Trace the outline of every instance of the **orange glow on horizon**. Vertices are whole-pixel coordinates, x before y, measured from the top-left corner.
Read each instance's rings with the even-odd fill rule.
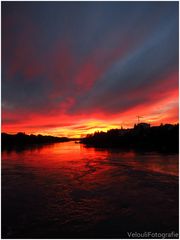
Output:
[[[71,115],[66,114],[64,110],[57,112],[55,111],[45,115],[36,113],[17,112],[13,113],[10,111],[6,112],[2,112],[3,118],[11,121],[2,122],[2,132],[11,133],[24,132],[27,134],[35,134],[50,135],[62,137],[71,137],[76,138],[83,137],[96,131],[106,131],[110,129],[117,128],[132,128],[137,121],[137,115],[142,116],[141,122],[146,122],[151,124],[151,126],[155,126],[168,123],[175,124],[179,123],[179,104],[178,97],[179,93],[178,88],[174,88],[170,89],[166,88],[168,91],[159,91],[158,100],[156,94],[152,95],[152,90],[147,91],[146,93],[151,100],[147,102],[138,104],[118,113],[102,112],[97,110],[92,112],[87,112],[79,114],[78,113]],[[140,94],[140,90],[132,92],[136,95]],[[166,78],[168,83],[168,79],[172,80],[174,78]],[[166,87],[166,80],[163,86]]]
[[[138,118],[134,117],[133,121],[129,121],[125,122],[125,118],[123,121],[119,121],[119,124],[117,124],[118,119],[115,119],[114,123],[113,124],[113,120],[108,122],[100,120],[93,120],[89,121],[84,120],[83,122],[83,126],[81,128],[81,125],[77,124],[75,126],[78,129],[73,129],[74,125],[72,126],[65,127],[65,126],[60,127],[43,129],[39,128],[40,129],[26,128],[25,126],[21,128],[18,127],[20,126],[14,127],[16,126],[7,128],[3,127],[2,128],[2,132],[12,133],[14,134],[18,132],[24,132],[27,134],[33,134],[37,135],[39,134],[46,135],[50,135],[62,137],[66,137],[77,138],[84,137],[88,134],[91,134],[97,131],[103,131],[105,132],[111,129],[119,128],[132,128],[136,122],[137,125],[137,119]],[[144,116],[141,121],[141,122],[145,122],[150,123],[152,127],[153,126],[160,125],[161,123],[165,124],[167,123],[176,124],[178,123],[178,119],[174,118],[168,118],[168,115],[164,114],[164,115],[158,118],[157,119],[154,115],[150,115],[147,117]]]

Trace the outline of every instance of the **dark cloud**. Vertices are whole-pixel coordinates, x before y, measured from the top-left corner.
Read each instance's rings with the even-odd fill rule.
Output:
[[[163,100],[168,94],[159,94],[165,86],[167,92],[178,87],[178,2],[2,2],[2,98],[4,123],[10,124],[14,122],[6,115],[10,112],[29,116],[33,113],[44,117],[48,114],[60,116],[62,113],[71,116],[83,114],[87,115],[99,112],[106,114],[114,114],[123,112],[140,105],[148,104]],[[44,126],[53,128],[55,123],[46,122]],[[19,116],[15,121],[21,121]],[[173,76],[174,81],[168,76]],[[58,123],[61,127],[61,119]],[[84,128],[90,128],[85,124]],[[78,129],[78,125],[73,127]]]

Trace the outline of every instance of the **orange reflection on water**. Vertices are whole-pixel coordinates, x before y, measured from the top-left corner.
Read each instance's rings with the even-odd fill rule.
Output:
[[[35,231],[35,236],[54,236],[54,238],[65,236],[70,232],[76,231],[86,231],[86,228],[91,233],[93,228],[100,230],[98,224],[105,223],[102,227],[102,233],[106,227],[106,221],[112,222],[112,218],[118,230],[125,221],[131,226],[128,218],[132,217],[132,221],[141,227],[146,219],[148,227],[151,223],[147,217],[150,213],[154,214],[154,223],[161,223],[161,216],[168,223],[173,221],[176,216],[176,208],[174,204],[177,198],[178,155],[164,155],[156,153],[139,153],[132,151],[120,151],[116,149],[106,149],[87,148],[83,145],[72,142],[67,142],[41,146],[29,149],[18,149],[17,151],[7,152],[3,151],[2,156],[3,215],[4,220],[8,216],[7,222],[5,222],[7,229],[12,228],[12,233],[21,232],[26,233]],[[110,232],[114,233],[114,228],[110,225]],[[161,215],[169,209],[168,214]],[[167,188],[167,184],[172,187]],[[167,200],[163,197],[166,196]]]
[[[8,164],[13,164],[13,162],[19,163],[34,167],[41,168],[54,168],[65,167],[71,169],[76,169],[80,172],[87,167],[87,164],[95,166],[100,169],[107,167],[122,166],[126,165],[135,169],[143,171],[147,171],[159,172],[167,174],[178,175],[178,155],[164,155],[156,153],[151,152],[145,153],[138,153],[134,151],[121,151],[117,149],[101,149],[90,147],[88,148],[81,144],[77,144],[72,141],[70,142],[62,143],[58,143],[47,145],[37,147],[17,152],[15,151],[8,152],[4,151],[2,153],[2,160]]]

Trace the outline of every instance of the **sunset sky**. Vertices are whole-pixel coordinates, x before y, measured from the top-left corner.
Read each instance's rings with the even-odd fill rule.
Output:
[[[178,33],[178,2],[2,2],[2,132],[14,133],[20,132],[39,134],[48,134],[58,136],[79,137],[98,130],[105,131],[110,128],[131,127],[137,122],[137,116],[142,116],[141,121],[156,125],[163,123],[178,123],[178,70],[179,66]]]

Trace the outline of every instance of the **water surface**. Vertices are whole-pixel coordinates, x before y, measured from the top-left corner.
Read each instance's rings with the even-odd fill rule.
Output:
[[[2,152],[2,238],[115,238],[128,237],[127,232],[142,232],[146,231],[157,232],[178,232],[178,155],[154,153],[139,153],[132,151],[123,152],[116,149],[103,149],[87,148],[83,145],[72,142],[68,142],[42,146],[21,151]]]

